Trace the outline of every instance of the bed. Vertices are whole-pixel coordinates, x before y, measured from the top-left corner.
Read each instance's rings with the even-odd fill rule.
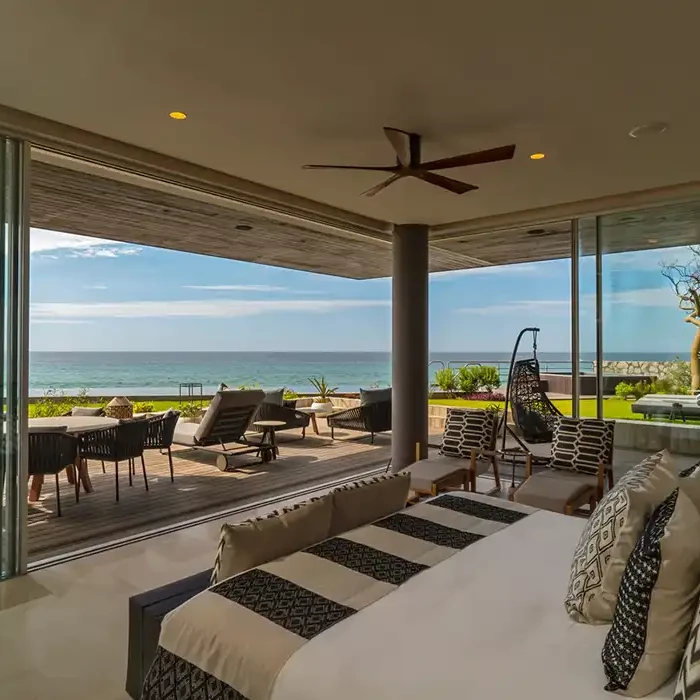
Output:
[[[347,580],[344,573],[357,559],[347,560],[344,566],[306,551],[241,575],[287,577],[313,594],[338,599],[352,613],[334,612],[338,618],[316,633],[290,644],[289,629],[280,630],[281,619],[295,616],[294,601],[285,613],[279,597],[270,596],[263,617],[211,590],[197,596],[165,618],[156,660],[144,687],[144,700],[220,700],[356,700],[360,698],[444,699],[458,697],[554,700],[609,700],[600,655],[608,626],[579,625],[569,620],[562,605],[572,554],[586,521],[473,494],[455,492],[412,507],[388,519],[341,536],[343,540],[387,550],[399,548],[418,571],[395,564],[382,568],[384,581],[355,571]],[[465,533],[451,542],[434,536],[443,528]],[[652,700],[672,697],[671,684],[649,696]],[[411,523],[411,535],[395,523]],[[420,532],[430,532],[433,542],[421,539]],[[329,612],[320,608],[319,621]]]

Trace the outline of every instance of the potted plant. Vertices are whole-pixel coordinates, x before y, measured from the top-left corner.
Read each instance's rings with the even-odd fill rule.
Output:
[[[313,377],[308,380],[314,388],[317,394],[317,396],[311,406],[311,409],[321,411],[328,411],[332,410],[332,402],[330,397],[335,394],[339,387],[331,388],[327,383],[323,375],[319,378]]]
[[[183,403],[179,408],[180,414],[180,421],[184,423],[196,423],[201,420],[203,409],[200,405],[194,402]]]

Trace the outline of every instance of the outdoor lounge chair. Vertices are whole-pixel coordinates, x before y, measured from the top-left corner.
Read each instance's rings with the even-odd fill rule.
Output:
[[[528,459],[525,482],[519,486],[513,495],[514,501],[539,508],[572,515],[581,505],[588,503],[592,509],[603,495],[606,477],[609,489],[613,486],[613,474],[612,465],[615,422],[596,419],[579,419],[562,417],[555,431],[549,468],[536,474],[532,475],[532,458]]]
[[[392,414],[392,405],[391,398],[386,399],[386,395],[391,396],[391,389],[361,390],[361,406],[341,411],[328,416],[328,424],[331,430],[331,438],[334,439],[334,429],[338,428],[353,431],[368,433],[373,445],[375,434],[391,430]]]
[[[437,495],[440,490],[457,487],[476,492],[477,477],[492,469],[496,488],[500,489],[500,480],[496,448],[496,440],[499,421],[498,412],[479,409],[466,409],[450,408],[448,411],[439,455],[418,461],[408,467],[411,474],[411,489],[419,494]]]
[[[276,427],[276,432],[301,428],[302,432],[302,438],[305,437],[306,431],[311,419],[310,415],[286,406],[273,403],[263,402],[258,409],[252,422],[261,421],[279,421],[284,423],[284,426]]]
[[[217,392],[199,424],[178,422],[173,439],[173,444],[190,447],[217,453],[217,467],[224,471],[230,470],[229,459],[234,456],[242,454],[259,453],[263,462],[272,460],[272,448],[263,444],[250,442],[245,435],[263,401],[264,394],[262,390],[226,390]]]

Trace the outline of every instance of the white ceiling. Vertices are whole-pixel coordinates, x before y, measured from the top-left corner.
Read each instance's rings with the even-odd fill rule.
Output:
[[[25,111],[386,221],[440,224],[691,181],[700,180],[700,91],[696,90],[698,0],[667,3],[632,0],[591,0],[582,4],[552,0],[492,0],[475,4],[457,0],[357,0],[342,4],[325,0],[163,0],[104,2],[90,0],[5,0],[2,4],[0,103]],[[379,180],[373,173],[302,171],[304,162],[391,164],[393,155],[380,130],[386,124],[424,134],[424,158],[438,158],[515,142],[519,148],[514,161],[445,172],[479,185],[480,189],[459,197],[409,178],[372,199],[359,194]],[[635,141],[626,135],[632,126],[652,120],[666,120],[672,125],[667,134]],[[177,123],[167,117],[170,110],[185,110],[190,119]],[[542,150],[549,157],[534,163],[527,154]]]

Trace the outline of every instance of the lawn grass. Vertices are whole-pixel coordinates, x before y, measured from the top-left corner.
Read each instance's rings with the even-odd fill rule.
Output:
[[[642,415],[632,413],[631,408],[633,402],[617,398],[605,398],[604,403],[604,418],[642,420]],[[456,399],[431,399],[429,404],[460,407],[483,408],[487,405],[494,405],[503,410],[505,402]],[[597,417],[597,411],[596,398],[580,399],[580,417]],[[569,399],[555,399],[551,402],[565,415],[571,415],[573,402]]]

